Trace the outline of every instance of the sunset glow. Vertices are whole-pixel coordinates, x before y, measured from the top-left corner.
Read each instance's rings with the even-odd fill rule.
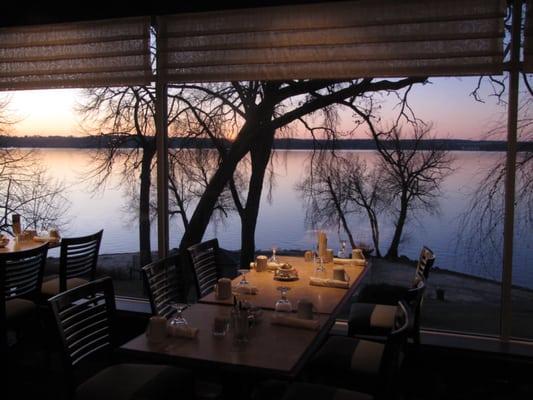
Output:
[[[432,78],[429,84],[414,86],[410,94],[410,103],[417,116],[425,121],[433,124],[434,135],[443,138],[483,139],[487,131],[494,127],[505,111],[505,107],[496,105],[496,100],[485,95],[486,103],[477,102],[470,94],[476,86],[477,78]],[[63,90],[39,90],[14,92],[8,95],[11,99],[10,106],[11,113],[18,122],[7,132],[14,135],[38,135],[83,136],[92,132],[86,132],[81,125],[80,117],[76,114],[75,107],[82,95],[80,89],[65,89]],[[397,99],[393,94],[385,97],[382,116],[384,122],[394,117],[398,111],[394,109]],[[341,129],[351,130],[351,116],[347,112],[343,117]],[[301,137],[307,136],[302,132]]]

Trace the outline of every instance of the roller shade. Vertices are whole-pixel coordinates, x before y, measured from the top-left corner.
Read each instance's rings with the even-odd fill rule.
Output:
[[[218,81],[263,79],[267,80],[348,78],[374,76],[382,77],[502,74],[505,0],[406,0],[361,0],[354,1],[174,15],[159,18],[160,37],[158,41],[161,72],[170,81]]]
[[[149,46],[150,40],[150,19],[143,17],[109,20],[0,29],[0,89],[5,90],[107,86],[117,86],[147,84],[152,80]]]
[[[533,73],[533,0],[528,0],[526,4],[527,4],[526,19],[525,31],[524,54],[524,72]]]

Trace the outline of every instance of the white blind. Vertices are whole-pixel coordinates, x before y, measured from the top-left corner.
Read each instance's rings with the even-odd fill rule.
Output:
[[[159,22],[161,35],[158,45],[161,58],[160,72],[170,81],[217,81],[263,79],[348,78],[374,76],[384,77],[498,74],[502,73],[505,0],[360,0],[353,1],[188,14],[160,17]]]
[[[524,54],[524,72],[533,73],[533,0],[528,0],[526,4],[527,4],[526,19],[525,31]]]
[[[121,19],[0,29],[0,90],[51,88],[136,85],[149,83],[152,79],[149,45],[150,37],[150,21],[147,17]]]

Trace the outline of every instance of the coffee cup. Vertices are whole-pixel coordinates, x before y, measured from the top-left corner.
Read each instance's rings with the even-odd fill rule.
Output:
[[[304,260],[307,262],[309,262],[313,261],[313,255],[311,251],[306,251],[304,254]]]
[[[149,342],[156,343],[160,343],[166,338],[167,334],[167,322],[166,318],[159,316],[152,316],[149,320],[148,326],[146,331],[146,335]]]
[[[336,280],[343,281],[347,281],[349,280],[349,276],[348,275],[343,267],[338,266],[333,268],[333,279]]]
[[[359,260],[365,260],[364,254],[363,253],[361,249],[353,249],[352,252],[352,259]]]
[[[267,259],[267,257],[263,255],[260,255],[256,257],[256,259],[255,268],[257,272],[261,272],[267,270],[268,257]]]
[[[232,294],[231,280],[228,278],[220,278],[214,288],[216,298],[222,300],[228,299],[231,298]]]
[[[303,298],[298,301],[297,308],[297,317],[301,319],[312,320],[313,318],[313,304],[310,300]]]

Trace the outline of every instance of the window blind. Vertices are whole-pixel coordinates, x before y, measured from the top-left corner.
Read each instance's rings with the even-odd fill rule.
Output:
[[[524,72],[533,73],[533,0],[528,0],[526,4],[527,9],[526,12],[525,36],[524,47]]]
[[[160,65],[159,73],[164,74],[169,81],[201,81],[311,79],[330,79],[379,76],[381,77],[502,74],[505,1],[501,0],[361,0],[353,1],[173,15],[160,17],[158,22],[160,31],[158,46]]]
[[[0,29],[0,90],[8,90],[54,88],[137,85],[146,84],[153,80],[150,61],[150,19],[146,17],[109,20],[10,28]]]

